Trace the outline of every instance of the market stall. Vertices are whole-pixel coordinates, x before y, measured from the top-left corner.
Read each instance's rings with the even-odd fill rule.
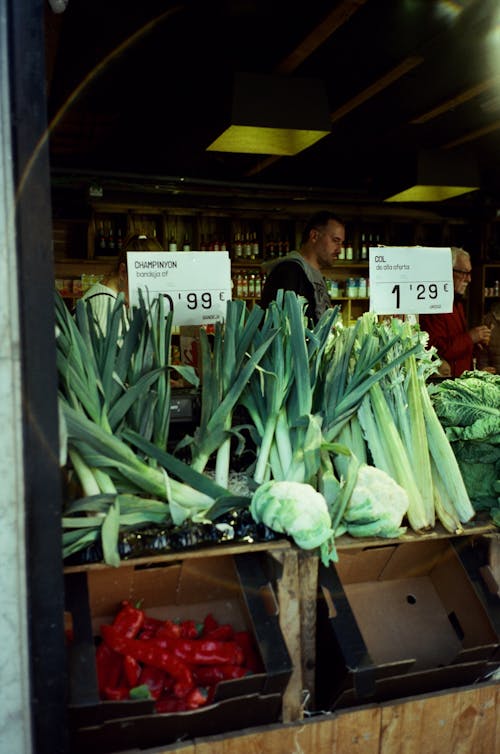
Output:
[[[306,730],[305,752],[322,730],[335,737],[356,711],[372,720],[373,747],[383,745],[385,717],[439,692],[476,688],[490,700],[500,656],[496,524],[499,497],[496,478],[476,511],[450,440],[433,406],[433,389],[441,395],[446,386],[425,383],[439,361],[417,326],[397,320],[381,321],[368,312],[352,326],[337,326],[338,310],[329,310],[313,330],[306,329],[299,298],[287,293],[266,311],[229,301],[224,325],[217,323],[212,334],[200,327],[201,369],[176,365],[183,378],[201,382],[199,425],[176,446],[181,455],[168,451],[169,377],[164,365],[171,335],[171,312],[165,315],[160,298],[149,307],[141,300],[122,331],[123,301],[111,308],[107,336],[97,331],[82,302],[74,319],[57,296],[60,398],[67,449],[68,498],[63,516],[71,698],[69,712],[73,750],[110,752],[162,746],[169,750],[189,738],[195,751],[210,736],[226,735],[227,746],[242,729],[283,726],[293,735]],[[139,625],[125,638],[115,635],[120,612],[127,604],[142,614]],[[216,661],[194,653],[224,625],[227,641]],[[106,652],[119,659],[113,682],[100,680],[99,653]],[[243,632],[252,639],[256,665],[235,650],[234,637]],[[498,390],[498,378],[472,373],[463,378]],[[226,652],[232,652],[231,676],[213,676]],[[196,624],[191,635],[178,634],[187,621]],[[497,440],[492,432],[482,440],[494,447]],[[208,616],[214,617],[213,635],[206,628]],[[162,680],[158,689],[152,680],[160,670]],[[237,411],[245,408],[245,424]]]

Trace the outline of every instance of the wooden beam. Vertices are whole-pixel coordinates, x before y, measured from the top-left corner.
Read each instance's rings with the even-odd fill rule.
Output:
[[[495,76],[466,89],[455,96],[443,102],[432,109],[414,118],[410,122],[411,124],[420,125],[429,121],[450,110],[454,109],[500,83],[500,77]]]
[[[418,56],[411,56],[406,58],[400,63],[369,86],[349,100],[330,114],[331,119],[333,123],[339,120],[347,114],[385,89],[411,70],[422,63],[425,58]]]
[[[346,23],[352,16],[356,12],[368,1],[366,0],[344,0],[339,5],[324,18],[320,24],[307,35],[297,47],[276,66],[275,73],[286,74],[293,72],[331,36],[336,31]]]
[[[474,131],[469,132],[462,136],[454,140],[443,145],[442,148],[447,149],[451,149],[455,147],[474,140],[500,129],[500,120],[496,120],[488,125]]]

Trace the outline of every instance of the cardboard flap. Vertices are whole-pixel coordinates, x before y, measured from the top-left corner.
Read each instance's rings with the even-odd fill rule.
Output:
[[[292,666],[290,656],[280,628],[278,615],[276,598],[269,599],[269,595],[274,593],[273,587],[269,582],[261,566],[257,553],[236,554],[234,559],[243,596],[247,605],[254,632],[268,676],[266,691],[273,691],[273,677],[291,676]]]
[[[362,665],[370,666],[367,648],[357,622],[346,595],[334,564],[327,567],[320,563],[318,578],[320,596],[329,607],[328,614],[342,651],[347,668],[353,670]]]

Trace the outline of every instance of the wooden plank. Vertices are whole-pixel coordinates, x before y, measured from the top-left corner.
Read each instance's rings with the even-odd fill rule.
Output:
[[[328,38],[346,23],[352,16],[357,11],[366,3],[366,0],[342,0],[342,2],[332,11],[301,41],[299,45],[286,56],[275,68],[275,73],[288,74],[293,72],[325,42]]]
[[[498,690],[489,685],[451,692],[444,692],[434,696],[411,700],[383,708],[381,722],[381,751],[385,754],[453,754],[490,754],[499,751],[498,724],[496,717],[496,704],[498,700]]]
[[[120,565],[123,567],[127,567],[139,565],[153,565],[161,563],[189,559],[239,554],[247,552],[268,551],[273,552],[291,550],[291,544],[286,540],[279,540],[274,542],[251,543],[253,544],[240,543],[232,545],[228,544],[223,544],[213,547],[202,548],[191,550],[170,551],[156,556],[147,556],[133,559],[123,560]],[[64,573],[72,573],[93,570],[102,570],[109,569],[110,566],[102,562],[97,563],[71,566],[64,567]]]
[[[410,120],[410,124],[421,125],[437,117],[450,110],[455,109],[460,105],[478,96],[485,91],[498,85],[500,81],[499,76],[493,76],[477,84],[462,91],[455,96],[444,101],[430,110]]]
[[[334,752],[338,754],[424,754],[492,754],[500,751],[500,716],[496,716],[496,707],[500,700],[500,684],[489,683],[483,685],[445,691],[430,695],[352,709],[282,725],[277,724],[244,730],[237,733],[200,738],[193,741],[144,750],[142,754],[330,754]]]
[[[440,539],[448,539],[452,536],[475,536],[489,534],[497,531],[497,527],[490,522],[478,522],[477,524],[471,523],[465,525],[463,531],[456,535],[452,535],[444,529],[442,525],[437,523],[433,530],[429,532],[420,534],[410,531],[397,538],[392,538],[384,539],[375,537],[367,538],[357,538],[346,535],[337,538],[336,543],[336,547],[339,552],[346,549],[375,547],[390,544],[399,544],[434,541]]]
[[[281,630],[291,658],[293,669],[291,677],[283,696],[282,711],[282,721],[285,723],[302,719],[303,714],[302,699],[302,673],[299,606],[300,602],[300,589],[297,551],[293,549],[281,552],[277,551],[272,554],[282,565],[282,574],[277,583],[277,592],[279,608],[279,621]]]
[[[316,619],[317,597],[318,571],[319,557],[309,551],[301,551],[299,555],[300,608],[301,656],[303,685],[309,695],[306,701],[306,708],[315,709],[315,701],[314,697],[315,689],[316,645]]]

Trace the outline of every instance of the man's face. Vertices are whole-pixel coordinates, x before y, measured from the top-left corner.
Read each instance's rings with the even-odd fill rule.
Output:
[[[462,255],[459,255],[456,259],[453,269],[453,280],[455,293],[459,295],[464,295],[471,278],[471,274],[472,270],[469,258]]]
[[[329,220],[326,226],[320,229],[314,229],[311,233],[315,244],[314,248],[317,260],[321,267],[330,267],[339,256],[341,248],[345,239],[345,230],[343,225],[333,220]]]

